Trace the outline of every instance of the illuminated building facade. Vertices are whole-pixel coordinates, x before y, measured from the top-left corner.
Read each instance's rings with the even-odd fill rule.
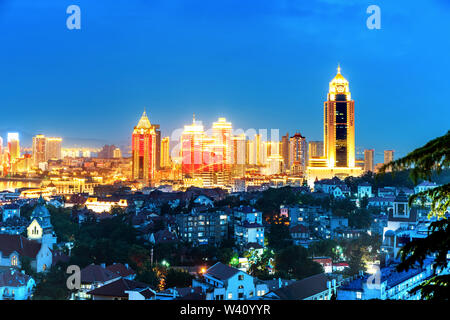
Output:
[[[201,179],[204,187],[209,187],[219,185],[223,186],[229,183],[231,176],[231,171],[234,162],[233,160],[232,125],[225,118],[221,118],[213,124],[212,132],[212,136],[207,136],[204,131],[204,127],[200,121],[196,121],[194,116],[192,125],[186,125],[181,136],[181,147],[180,154],[182,161],[182,172],[184,179],[192,179],[198,183],[198,179]]]
[[[307,171],[309,185],[313,186],[316,178],[319,179],[331,178],[335,176],[342,178],[349,176],[358,176],[363,172],[361,168],[356,166],[355,159],[355,131],[354,102],[351,98],[351,94],[349,88],[349,83],[342,75],[338,66],[338,71],[336,75],[329,85],[328,99],[324,104],[324,157],[310,157],[309,164]]]
[[[290,140],[289,135],[287,132],[285,136],[282,136],[281,145],[281,153],[283,160],[283,171],[285,171],[285,172],[289,170],[290,162],[289,154],[290,148],[289,144]]]
[[[161,160],[160,158],[162,168],[167,168],[171,166],[170,153],[170,137],[164,137],[161,141]]]
[[[58,160],[62,159],[62,154],[61,150],[62,150],[61,146],[62,142],[62,138],[58,137],[49,137],[48,136],[46,145],[47,149],[46,151],[47,153],[47,160]]]
[[[38,166],[39,164],[47,161],[47,141],[45,136],[43,135],[36,135],[33,139],[32,151],[33,163],[34,166]]]
[[[308,144],[308,153],[309,157],[314,157],[319,158],[324,156],[324,146],[323,141],[310,141]]]
[[[121,149],[117,147],[117,149],[116,147],[113,151],[113,158],[119,159],[117,158],[122,158],[122,156]]]
[[[139,181],[145,185],[150,185],[154,177],[156,165],[156,135],[154,126],[152,126],[149,119],[144,111],[137,125],[134,129],[132,136],[132,179]]]
[[[384,164],[386,164],[393,161],[394,159],[394,150],[385,150],[384,153]]]
[[[10,132],[7,134],[8,150],[10,158],[10,161],[14,161],[16,159],[20,157],[20,149],[19,134],[16,132]]]
[[[290,138],[289,147],[290,171],[291,175],[302,175],[305,173],[307,161],[307,143],[305,138],[300,133],[296,133],[295,135]]]
[[[374,149],[368,149],[364,150],[364,171],[367,172],[374,172]]]

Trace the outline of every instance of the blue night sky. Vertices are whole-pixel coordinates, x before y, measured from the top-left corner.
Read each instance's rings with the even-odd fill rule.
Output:
[[[27,138],[23,145],[31,145],[31,136],[38,133],[60,136],[70,141],[87,139],[86,144],[102,143],[128,144],[132,131],[145,107],[152,123],[160,123],[163,135],[170,135],[173,130],[191,122],[193,112],[207,127],[221,115],[232,122],[234,128],[278,128],[282,134],[300,132],[310,140],[323,140],[323,106],[329,83],[334,76],[339,61],[344,76],[349,80],[352,97],[355,101],[356,143],[359,149],[374,148],[378,158],[384,149],[394,149],[399,157],[449,130],[450,109],[448,103],[450,64],[450,3],[446,0],[413,1],[363,0],[136,0],[0,0],[0,133],[6,141],[6,131],[17,131]],[[81,7],[81,30],[67,30],[66,25],[66,9],[71,3]],[[376,3],[381,9],[381,30],[368,30],[366,7]]]

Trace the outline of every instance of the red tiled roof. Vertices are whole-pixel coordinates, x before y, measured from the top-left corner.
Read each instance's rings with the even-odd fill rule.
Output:
[[[119,275],[99,265],[91,264],[81,270],[81,282],[84,283],[93,283],[98,282],[103,283],[120,277]]]
[[[15,251],[20,255],[35,259],[37,255],[41,248],[41,243],[33,240],[30,240],[20,235],[0,234],[0,250],[3,256],[10,256],[11,253]]]
[[[121,277],[125,277],[136,274],[136,272],[131,268],[121,263],[114,263],[114,264],[107,266],[106,269],[121,276]]]
[[[132,291],[138,289],[145,289],[149,288],[149,285],[139,282],[131,280],[121,278],[117,280],[88,292],[88,294],[95,296],[101,296],[116,297],[127,298],[128,294],[124,291]]]

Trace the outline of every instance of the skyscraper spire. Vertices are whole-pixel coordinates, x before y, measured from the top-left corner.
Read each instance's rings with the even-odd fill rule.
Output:
[[[340,63],[338,63],[338,68],[337,69],[339,75],[341,72]]]
[[[193,113],[193,124],[195,124],[195,113]]]

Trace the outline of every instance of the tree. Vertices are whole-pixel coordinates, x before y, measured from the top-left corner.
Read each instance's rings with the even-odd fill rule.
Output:
[[[194,277],[190,274],[188,272],[182,271],[178,271],[174,269],[169,269],[166,276],[166,286],[167,288],[178,287],[178,288],[183,287],[187,287],[191,285]]]
[[[39,273],[36,277],[36,287],[32,299],[35,300],[67,300],[70,295],[70,291],[67,287],[66,283],[67,279],[66,269],[66,265],[62,264],[57,264],[59,265],[54,266],[46,273]]]
[[[418,264],[422,266],[424,261],[427,256],[434,254],[436,258],[433,267],[435,272],[431,278],[412,290],[413,292],[420,290],[423,298],[433,300],[448,300],[450,296],[450,275],[437,275],[437,270],[448,266],[447,255],[450,249],[450,233],[449,222],[446,214],[450,205],[450,184],[448,181],[441,186],[413,195],[409,198],[409,204],[412,205],[416,199],[431,199],[430,216],[436,216],[438,220],[430,224],[429,234],[426,238],[413,240],[405,245],[400,252],[401,262],[397,268],[400,271],[407,270],[414,267]],[[381,174],[385,174],[387,169],[391,169],[394,175],[397,172],[406,168],[411,168],[410,176],[416,185],[421,180],[431,180],[433,175],[439,175],[445,169],[449,168],[450,162],[450,129],[446,134],[430,141],[423,146],[411,152],[406,156],[385,165],[381,168]]]
[[[276,249],[280,249],[285,247],[291,243],[291,237],[289,231],[289,227],[284,224],[281,224],[271,223],[269,229],[267,237],[268,239],[268,244],[270,248]]]
[[[308,257],[308,253],[307,249],[301,246],[297,246],[293,245],[285,248],[281,250],[275,254],[275,264],[276,272],[283,275],[300,280],[306,277],[324,272],[322,266],[314,261]]]

